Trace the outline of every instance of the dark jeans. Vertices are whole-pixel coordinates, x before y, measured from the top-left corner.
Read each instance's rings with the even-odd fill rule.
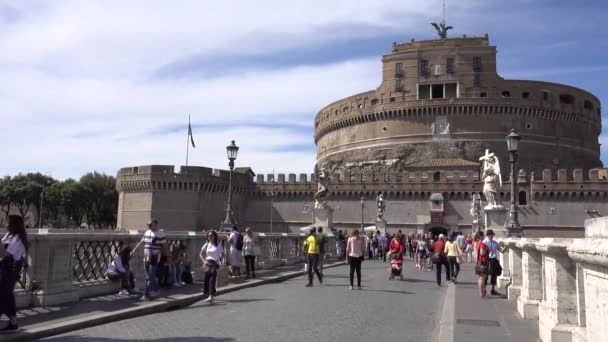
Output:
[[[450,272],[451,278],[454,280],[456,280],[458,275],[460,271],[460,265],[457,261],[457,257],[453,256],[448,256],[448,261]]]
[[[204,277],[204,284],[203,291],[204,289],[204,294],[209,295],[215,295],[216,291],[217,271],[218,267],[217,263],[215,263],[211,261],[206,261],[210,264],[209,271],[205,272]]]
[[[144,266],[146,274],[146,281],[144,295],[149,298],[150,296],[150,292],[158,292],[159,290],[158,276],[157,275],[158,264],[153,264],[149,262],[144,262]]]
[[[313,282],[313,271],[317,276],[320,282],[322,282],[322,276],[320,272],[318,267],[319,255],[317,254],[308,254],[307,258],[308,268],[308,275],[309,283],[312,284]]]
[[[488,260],[489,266],[488,268],[489,274],[485,277],[489,278],[490,282],[489,283],[494,286],[497,284],[497,279],[498,275],[496,271],[496,270],[500,265],[499,261],[498,260],[494,258],[490,258]],[[487,280],[486,278],[486,282],[487,284]]]
[[[13,262],[11,257],[10,264],[7,262],[8,258],[5,260],[0,261],[0,316],[4,314],[9,317],[16,317],[16,304],[14,292],[15,285],[23,267],[23,260],[17,262]]]
[[[441,285],[441,274],[442,264],[445,268],[446,276],[446,280],[449,281],[451,280],[449,265],[446,257],[442,256],[439,260],[438,262],[435,262],[436,270],[436,280],[438,285]]]
[[[357,277],[357,284],[360,288],[361,284],[361,265],[363,260],[363,256],[355,258],[356,257],[348,257],[350,268],[350,285],[354,287],[354,275],[356,271]]]
[[[121,289],[126,290],[130,292],[135,288],[135,280],[133,272],[127,271],[128,272],[120,273],[108,273],[108,279],[112,281],[120,280],[121,284]]]
[[[252,276],[255,278],[255,255],[246,255],[244,256],[246,267],[246,273],[248,277],[251,269]]]

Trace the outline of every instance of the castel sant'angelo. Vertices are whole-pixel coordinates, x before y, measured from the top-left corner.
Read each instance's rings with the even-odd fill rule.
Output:
[[[375,224],[377,217],[376,195],[383,193],[386,206],[383,215],[388,230],[410,232],[438,231],[447,232],[459,231],[470,232],[472,227],[471,204],[473,196],[482,192],[481,166],[479,158],[488,150],[496,154],[502,167],[503,184],[496,194],[507,208],[510,200],[509,159],[505,138],[513,128],[522,137],[517,162],[517,201],[520,222],[526,236],[542,236],[544,230],[551,230],[553,236],[582,236],[584,219],[608,214],[608,182],[600,159],[601,105],[595,96],[581,89],[565,85],[545,82],[503,79],[497,72],[496,47],[491,45],[488,35],[477,37],[447,37],[444,27],[438,27],[438,39],[387,44],[390,53],[382,57],[382,83],[375,89],[338,100],[322,108],[314,119],[317,160],[316,170],[327,174],[327,202],[332,212],[331,229],[352,229]],[[166,230],[195,230],[218,228],[225,215],[229,175],[228,171],[188,166],[175,171],[174,166],[151,165],[122,168],[118,173],[117,187],[120,195],[118,226],[124,229],[141,229],[151,217],[159,218]],[[259,231],[293,232],[312,223],[318,174],[259,175],[249,168],[236,168],[233,178],[233,208],[236,221],[241,225],[250,225]]]

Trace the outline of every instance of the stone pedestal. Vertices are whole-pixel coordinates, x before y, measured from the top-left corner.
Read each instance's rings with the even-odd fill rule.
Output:
[[[382,219],[381,220],[377,220],[375,224],[376,228],[376,230],[381,232],[383,234],[387,233],[386,232],[386,227],[387,223],[386,220]]]
[[[324,208],[320,209],[315,208],[312,212],[312,224],[316,227],[323,227],[324,231],[329,232],[333,226],[332,219],[332,210],[328,205]]]
[[[493,208],[484,208],[485,218],[485,229],[492,229],[495,233],[496,237],[506,237],[507,215],[507,210],[503,207],[497,207]]]
[[[30,248],[30,256],[36,261],[30,271],[30,277],[37,281],[37,289],[33,291],[32,303],[36,306],[47,307],[72,302],[78,301],[79,297],[78,291],[74,288],[73,279],[72,265],[74,257],[74,240],[63,239],[59,236],[49,236],[45,239],[34,238],[34,248]]]
[[[509,249],[509,271],[511,275],[511,283],[507,290],[508,301],[515,302],[521,293],[522,281],[522,252],[520,248],[516,248],[516,241],[508,241],[507,246]]]
[[[539,319],[539,304],[542,299],[542,257],[535,247],[535,240],[527,239],[521,239],[520,246],[522,249],[522,257],[521,261],[522,273],[522,280],[521,293],[517,300],[517,310],[521,317],[525,319]]]
[[[509,261],[509,254],[510,250],[508,249],[499,254],[499,261],[503,269],[502,275],[497,278],[497,286],[500,288],[506,288],[510,285],[511,281],[511,277]],[[506,241],[505,244],[506,246]]]

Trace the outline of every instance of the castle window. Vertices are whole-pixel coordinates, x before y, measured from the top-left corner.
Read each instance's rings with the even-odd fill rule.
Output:
[[[574,104],[575,100],[574,96],[567,94],[560,94],[559,99],[561,104],[565,104],[570,105]]]
[[[440,173],[441,172],[437,171],[433,174],[433,181],[435,182],[439,182],[440,180]]]
[[[589,110],[593,110],[594,108],[593,103],[591,101],[587,100],[585,100],[584,103],[584,108]]]
[[[444,89],[443,84],[433,84],[432,87],[432,94],[431,94],[433,99],[443,99],[444,97]]]
[[[511,96],[510,91],[503,91],[502,93],[502,97],[505,98],[510,98]]]
[[[527,205],[527,195],[525,191],[520,191],[518,197],[518,199],[519,205]]]
[[[446,83],[445,86],[445,98],[457,98],[457,84],[455,83]]]
[[[428,75],[429,73],[429,71],[428,60],[424,59],[421,59],[420,62],[420,74],[423,75]]]
[[[522,98],[527,99],[529,98],[530,94],[529,92],[523,92],[522,94]]]
[[[372,99],[371,104],[374,105],[378,104],[378,99]]]
[[[395,80],[395,91],[398,92],[402,92],[403,90],[402,84],[402,80],[398,78],[396,79]]]
[[[473,56],[473,61],[472,65],[473,71],[478,72],[480,72],[482,68],[482,60],[480,56],[475,56],[474,58]]]
[[[426,99],[430,99],[430,94],[431,96],[430,89],[430,85],[419,85],[418,88],[418,99],[422,99],[420,100]]]
[[[403,77],[402,63],[396,63],[395,73],[395,77]]]
[[[475,73],[474,76],[474,81],[473,79],[474,86],[480,86],[481,84],[481,77],[480,73]]]
[[[549,99],[549,92],[547,91],[543,91],[543,99],[544,101],[548,101]]]
[[[487,92],[480,92],[479,96],[483,98],[487,97]]]
[[[447,58],[446,71],[448,73],[454,73],[455,71],[455,69],[454,58],[450,57],[451,58]]]

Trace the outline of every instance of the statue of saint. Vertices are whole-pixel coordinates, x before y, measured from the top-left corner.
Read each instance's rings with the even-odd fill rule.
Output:
[[[481,210],[481,199],[479,195],[480,194],[474,194],[471,203],[470,214],[473,218],[472,223],[473,231],[475,232],[479,230],[482,225]]]
[[[499,190],[502,185],[502,179],[499,161],[497,157],[486,149],[486,154],[478,159],[483,162],[482,180],[484,184],[483,187],[483,192],[485,199],[486,197],[487,204],[483,209],[503,208],[497,195],[497,190]]]
[[[376,202],[377,200],[377,205],[378,209],[377,218],[378,221],[383,221],[384,209],[385,211],[386,205],[382,193],[380,193],[377,197]]]
[[[317,187],[318,185],[317,191],[314,195],[315,203],[315,209],[325,209],[327,205],[328,185],[328,181],[323,168],[317,174]]]
[[[432,134],[434,135],[435,133],[435,125],[434,121],[431,125]]]

